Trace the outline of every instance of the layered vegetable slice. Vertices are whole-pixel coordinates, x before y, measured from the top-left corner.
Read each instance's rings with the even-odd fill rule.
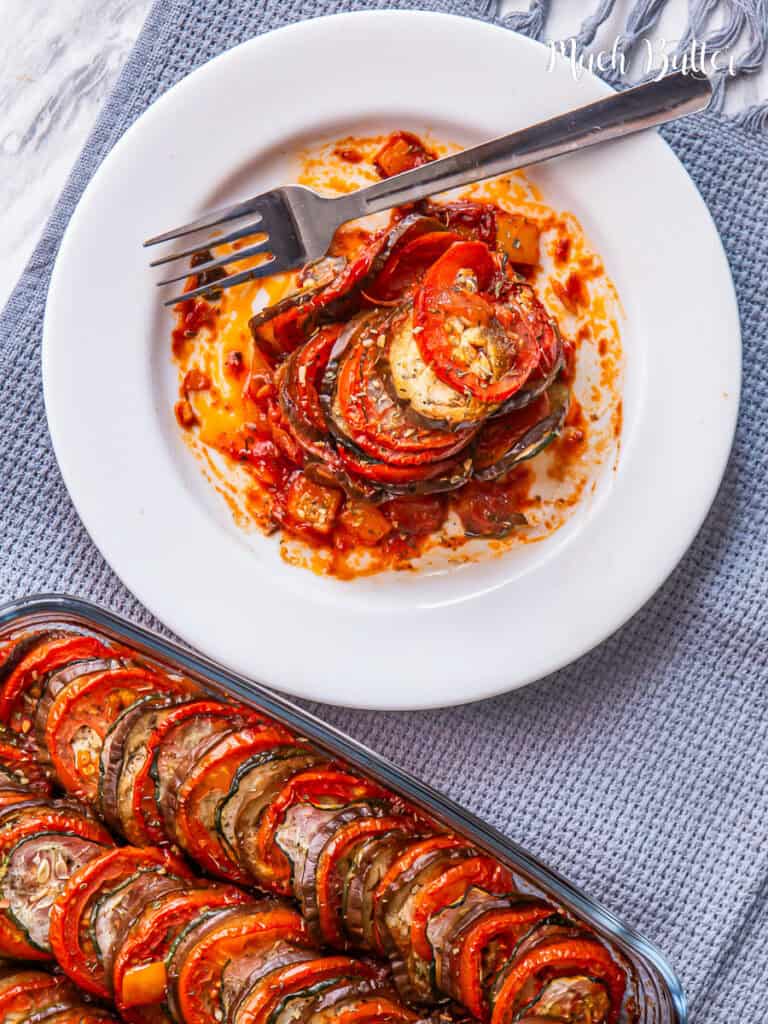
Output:
[[[3,868],[3,875],[0,891],[9,916],[23,932],[27,940],[38,950],[50,954],[49,927],[51,908],[62,886],[73,872],[104,852],[104,845],[84,838],[74,833],[62,831],[41,831],[20,840],[8,853]]]
[[[461,898],[433,915],[427,926],[427,937],[435,957],[435,976],[438,987],[466,1007],[480,1020],[487,1016],[487,989],[497,972],[506,964],[522,936],[536,923],[551,916],[551,907],[539,900],[517,896],[502,898],[472,883]]]
[[[178,805],[177,833],[185,850],[205,869],[213,874],[248,883],[250,879],[229,854],[216,827],[217,814],[220,804],[227,798],[232,783],[242,762],[252,756],[269,750],[279,744],[289,742],[292,736],[280,726],[259,722],[226,734],[195,763],[179,790]]]
[[[246,711],[221,702],[206,700],[184,702],[173,708],[156,723],[144,746],[137,751],[137,761],[132,776],[130,808],[120,822],[146,844],[161,843],[174,836],[173,828],[177,809],[176,795],[189,770],[202,750],[226,732],[241,725],[254,716]]]
[[[257,826],[264,809],[288,779],[327,761],[322,755],[306,746],[291,743],[277,745],[268,750],[249,757],[242,762],[231,782],[229,792],[217,807],[216,825],[222,841],[231,855],[237,858],[242,869],[249,870],[245,847],[246,838]]]
[[[249,326],[256,342],[274,352],[289,352],[308,339],[318,325],[345,319],[359,309],[365,293],[395,250],[422,234],[442,228],[440,222],[432,217],[414,213],[405,216],[392,226],[378,233],[328,283],[310,291],[302,290],[257,314],[250,321]]]
[[[0,914],[0,954],[16,959],[42,960],[51,959],[47,947],[36,944],[37,937],[46,938],[46,920],[40,921],[35,914],[35,905],[28,900],[36,895],[47,901],[54,885],[45,872],[53,868],[47,852],[55,851],[65,863],[80,856],[86,857],[90,847],[112,845],[111,836],[83,810],[65,801],[48,802],[32,800],[5,808],[0,815],[0,872],[3,889],[9,889]],[[19,877],[18,872],[23,866],[30,848],[21,846],[24,840],[45,837],[41,845],[32,848],[33,868],[41,874],[25,884],[25,876]],[[62,837],[61,845],[56,845],[56,836]],[[84,841],[85,845],[78,848],[77,840]],[[35,854],[39,861],[34,864]]]
[[[79,677],[59,692],[52,702],[46,721],[45,738],[57,777],[67,790],[92,801],[97,797],[101,749],[108,730],[123,710],[143,695],[160,693],[179,699],[189,698],[196,690],[190,681],[140,667],[130,667],[91,673]]]
[[[5,681],[0,699],[0,721],[6,724],[15,732],[26,735],[33,729],[37,705],[43,693],[46,677],[61,667],[91,659],[107,657],[113,653],[111,648],[94,637],[86,635],[54,635],[33,647],[23,656]]]
[[[343,771],[329,769],[301,772],[290,778],[274,796],[259,817],[258,826],[252,835],[243,834],[243,854],[255,879],[266,887],[283,895],[290,895],[292,878],[295,874],[293,862],[286,854],[285,848],[301,851],[306,850],[305,827],[315,828],[324,814],[357,800],[372,799],[385,799],[388,795],[378,784]],[[293,809],[292,819],[285,821]]]
[[[165,1001],[168,981],[166,962],[180,935],[191,924],[215,915],[218,909],[247,903],[248,897],[244,892],[232,886],[208,885],[190,890],[166,893],[146,906],[126,932],[114,960],[112,975],[112,987],[116,1004],[123,1015],[127,1016],[135,1007],[157,1006]]]
[[[105,894],[115,893],[128,881],[136,878],[143,872],[163,876],[170,874],[179,877],[189,874],[186,866],[167,851],[124,847],[108,852],[71,874],[51,908],[50,939],[52,950],[58,962],[72,980],[86,991],[102,998],[108,998],[111,992],[111,982],[106,973],[101,952],[97,946],[94,915],[97,907]]]
[[[625,975],[604,945],[586,933],[558,939],[544,940],[527,951],[518,954],[500,971],[491,991],[491,1024],[510,1024],[520,1016],[553,1016],[568,1020],[592,1019],[612,1024],[618,1020],[626,983]]]
[[[230,1012],[255,971],[264,965],[269,969],[275,965],[275,955],[287,953],[306,962],[313,959],[307,930],[303,920],[296,911],[277,903],[264,901],[247,906],[221,911],[204,917],[180,936],[168,961],[169,989],[169,1003],[176,1019],[187,1024],[209,1024],[210,1020],[230,1019]]]
[[[90,797],[122,832],[177,841],[207,870],[295,898],[302,912],[274,899],[256,902],[239,888],[194,877],[185,863],[168,851],[110,846],[110,836],[78,801],[44,799],[0,766],[0,955],[32,960],[55,957],[71,979],[94,997],[115,999],[126,1024],[212,1024],[314,1024],[412,1021],[416,1015],[401,1002],[432,1008],[452,999],[491,1024],[544,1020],[617,1024],[624,996],[627,973],[600,939],[542,900],[514,892],[514,880],[502,865],[457,834],[443,832],[377,783],[339,766],[281,726],[237,706],[200,698],[179,678],[125,662],[91,671],[96,658],[58,666],[47,678],[72,673],[53,694],[49,719],[58,701],[85,694],[84,706],[71,702],[76,724],[90,724],[94,694],[105,699],[107,726],[100,734],[101,789]],[[317,953],[318,943],[337,950],[373,951],[391,961],[392,978],[364,959]],[[530,422],[539,423],[548,392],[530,402]],[[512,412],[486,424],[510,429]],[[45,1004],[43,1012],[70,1013],[71,1006]],[[10,747],[33,757],[17,736]],[[496,444],[479,436],[489,451]]]
[[[124,796],[125,784],[124,779],[131,769],[131,763],[140,758],[144,745],[164,713],[170,711],[171,699],[158,693],[150,693],[140,697],[123,710],[109,728],[104,738],[99,757],[99,773],[96,805],[101,816],[113,830],[133,840],[130,815],[126,815],[125,824],[121,813],[119,797]]]
[[[5,1024],[22,1024],[37,1015],[48,1011],[55,1012],[76,1005],[78,1001],[76,990],[66,979],[41,970],[20,970],[11,972],[0,978],[0,1020]]]

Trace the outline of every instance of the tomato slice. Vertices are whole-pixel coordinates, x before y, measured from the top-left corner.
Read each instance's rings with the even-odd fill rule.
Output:
[[[339,457],[347,471],[366,480],[386,486],[390,485],[395,488],[424,484],[428,488],[433,481],[435,486],[441,486],[444,478],[455,479],[457,487],[463,477],[461,456],[417,466],[393,466],[379,460],[358,454],[340,442],[337,449]]]
[[[0,809],[24,802],[30,799],[30,791],[22,786],[16,787],[9,785],[0,787]]]
[[[414,832],[417,826],[414,819],[401,816],[387,816],[357,819],[337,829],[320,854],[315,877],[316,896],[319,913],[319,928],[323,941],[331,945],[343,946],[345,942],[339,904],[341,894],[339,890],[343,881],[337,873],[339,862],[348,855],[352,847],[372,836],[384,834],[391,831]]]
[[[105,890],[117,888],[120,883],[142,869],[150,870],[163,869],[186,878],[190,876],[189,870],[184,863],[167,851],[124,847],[109,851],[85,865],[72,875],[55,901],[51,910],[50,941],[55,957],[65,973],[83,989],[91,994],[104,998],[111,998],[111,989],[102,964],[97,954],[90,931],[90,916],[97,901]]]
[[[422,356],[442,381],[464,394],[468,394],[484,402],[499,404],[520,390],[541,360],[540,336],[543,332],[542,326],[530,323],[527,310],[512,292],[499,299],[487,292],[496,273],[496,264],[487,246],[480,242],[456,242],[428,270],[414,299],[414,320],[418,346]]]
[[[161,810],[158,804],[156,769],[157,757],[163,743],[171,738],[174,730],[193,720],[208,717],[230,719],[239,715],[258,717],[248,709],[238,707],[219,701],[208,700],[184,703],[173,709],[157,726],[149,738],[145,746],[141,765],[136,772],[132,794],[132,811],[135,828],[143,834],[146,845],[167,843],[168,839]]]
[[[427,936],[427,930],[431,917],[447,906],[461,899],[472,884],[494,894],[509,892],[514,886],[511,872],[490,856],[480,855],[463,861],[447,869],[436,878],[424,886],[416,896],[411,921],[411,946],[415,954],[428,962],[433,959],[433,951]]]
[[[384,947],[379,932],[377,908],[381,900],[390,888],[404,872],[408,871],[420,858],[435,851],[465,848],[469,846],[468,842],[456,835],[442,834],[422,839],[418,839],[404,848],[402,852],[395,859],[374,890],[372,904],[372,914],[374,922],[373,937],[376,951],[383,955]]]
[[[9,853],[22,839],[43,832],[68,832],[84,839],[111,846],[113,841],[109,833],[97,822],[68,808],[42,803],[21,804],[7,808],[3,818],[3,826],[0,832],[0,863],[5,863]],[[28,941],[22,929],[15,923],[7,909],[0,911],[0,956],[7,956],[14,959],[51,960],[50,955],[38,949]]]
[[[0,765],[7,769],[21,785],[27,787],[37,795],[49,795],[53,788],[53,782],[47,767],[38,760],[32,747],[12,733],[2,732],[0,736]]]
[[[60,976],[55,976],[47,972],[29,969],[16,971],[0,980],[0,1020],[5,1024],[21,1024],[34,1014],[40,1013],[50,1008],[76,1001],[76,992],[68,981]]]
[[[115,1016],[106,1010],[82,1004],[78,1004],[44,1017],[46,1024],[118,1024]]]
[[[187,925],[205,911],[247,903],[250,896],[235,887],[210,885],[203,889],[169,893],[149,905],[139,916],[126,935],[114,962],[112,975],[115,1004],[123,1015],[133,1007],[162,1002],[165,997],[166,978],[165,960],[176,938]]]
[[[256,839],[256,848],[260,871],[258,882],[283,895],[291,895],[291,867],[288,857],[278,846],[275,838],[277,830],[291,807],[300,803],[321,804],[325,806],[342,805],[355,801],[372,798],[384,798],[391,795],[376,783],[335,769],[318,769],[301,773],[290,778],[265,809],[260,819]]]
[[[616,963],[605,946],[595,939],[585,937],[555,941],[535,948],[512,962],[509,967],[503,970],[495,983],[491,998],[492,1006],[490,1024],[511,1024],[520,1009],[519,998],[525,986],[540,977],[548,979],[559,976],[582,973],[595,980],[602,982],[608,991],[611,1008],[605,1024],[615,1024],[620,1012],[626,981],[625,973]]]
[[[46,724],[45,739],[59,781],[67,791],[91,802],[96,800],[98,793],[99,758],[104,739],[111,725],[123,710],[143,695],[153,693],[183,697],[192,695],[195,689],[190,681],[138,667],[131,667],[104,671],[77,678],[57,695],[51,706]]]
[[[399,1002],[395,1002],[380,995],[370,996],[367,1001],[355,1003],[348,1006],[344,1006],[334,1013],[333,1020],[334,1024],[396,1024],[400,1022],[407,1024],[424,1018],[418,1018],[416,1014],[409,1010]]]
[[[487,1018],[487,1006],[485,988],[487,977],[484,968],[486,953],[491,944],[501,945],[500,958],[508,959],[524,931],[537,922],[551,915],[551,908],[543,903],[527,901],[510,907],[491,910],[460,929],[449,949],[440,953],[449,960],[448,973],[457,989],[451,993],[479,1019]]]
[[[386,302],[402,297],[412,288],[426,271],[446,250],[452,243],[460,240],[460,236],[453,231],[444,230],[429,232],[412,239],[392,254],[371,286],[366,292],[366,297],[370,298],[374,303],[378,300]]]
[[[267,1024],[277,1004],[291,994],[319,983],[327,979],[339,977],[367,977],[372,979],[376,978],[376,969],[370,964],[343,956],[332,956],[288,965],[270,972],[255,985],[238,1005],[235,1021],[239,1024]]]
[[[290,366],[289,374],[297,409],[310,425],[323,434],[327,430],[325,418],[318,394],[318,382],[328,363],[332,351],[342,329],[342,325],[336,324],[318,330],[289,362]]]
[[[245,759],[278,745],[292,742],[293,736],[283,727],[261,722],[226,735],[196,763],[179,791],[177,833],[186,851],[208,872],[247,885],[252,881],[227,852],[216,829],[216,811],[220,802],[228,795],[233,779]]]
[[[174,1010],[186,1024],[208,1024],[215,1018],[219,1003],[223,970],[230,960],[251,954],[280,940],[302,946],[309,945],[309,938],[304,921],[296,911],[286,906],[258,904],[238,912],[222,915],[191,947],[183,951],[183,961],[177,966],[174,958],[169,965],[173,976],[171,997]]]
[[[389,392],[377,366],[380,350],[376,344],[367,344],[373,339],[364,332],[343,360],[337,374],[337,394],[338,410],[349,429],[352,441],[368,455],[392,465],[419,465],[447,458],[464,448],[474,435],[468,431],[451,432],[416,425],[408,419],[405,410]]]
[[[31,731],[34,721],[34,710],[40,695],[40,680],[44,675],[75,661],[98,657],[116,656],[116,652],[94,637],[78,635],[71,635],[62,637],[55,637],[34,647],[17,665],[4,684],[0,701],[0,722],[6,723],[15,732],[26,735]]]

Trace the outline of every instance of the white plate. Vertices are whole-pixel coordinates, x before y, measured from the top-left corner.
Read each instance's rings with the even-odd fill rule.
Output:
[[[550,203],[576,212],[616,284],[626,311],[624,429],[619,470],[601,493],[552,538],[502,557],[432,575],[387,574],[349,584],[284,565],[272,541],[240,532],[183,443],[171,411],[177,383],[169,355],[170,316],[160,306],[141,239],[221,203],[277,184],[286,176],[290,154],[311,141],[405,126],[465,144],[498,135],[606,94],[608,88],[591,77],[576,85],[566,64],[549,71],[544,47],[504,30],[466,19],[422,13],[375,12],[314,19],[250,40],[195,71],[152,106],[116,145],[93,179],[68,227],[53,274],[45,319],[43,361],[46,405],[53,442],[67,487],[95,543],[124,582],[153,613],[186,641],[232,668],[297,695],[348,705],[395,709],[438,706],[486,697],[535,680],[585,653],[625,622],[665,580],[696,534],[716,493],[732,442],[740,384],[740,332],[727,260],[706,207],[670,149],[653,133],[543,166],[534,175]]]

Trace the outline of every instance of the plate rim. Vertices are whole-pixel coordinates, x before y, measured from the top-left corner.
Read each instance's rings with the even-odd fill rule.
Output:
[[[76,477],[62,444],[56,417],[51,365],[52,337],[56,330],[49,313],[56,305],[59,284],[71,243],[94,185],[102,180],[102,172],[116,152],[121,152],[142,129],[142,122],[151,110],[153,117],[160,116],[171,96],[192,77],[202,73],[211,74],[211,67],[230,58],[234,52],[263,45],[275,36],[320,31],[330,23],[380,19],[438,19],[471,24],[482,29],[511,35],[516,43],[544,51],[544,45],[502,27],[459,15],[417,11],[378,10],[347,12],[293,23],[237,44],[194,70],[169,89],[138,117],[115,144],[87,186],[66,229],[52,273],[44,323],[42,352],[44,397],[50,432],[58,464],[71,498],[80,518],[94,543],[123,584],[162,622],[189,642],[189,629],[142,585],[133,580],[130,584],[110,553],[110,543],[104,540],[104,532],[76,496],[79,490]],[[616,632],[647,603],[668,578],[686,554],[706,519],[719,490],[732,447],[738,414],[741,382],[741,335],[736,298],[727,254],[710,212],[691,177],[666,140],[654,133],[673,159],[678,173],[682,173],[706,220],[709,234],[716,240],[729,287],[720,293],[720,302],[735,319],[737,333],[729,342],[735,346],[738,366],[736,399],[730,406],[730,423],[725,422],[723,455],[711,479],[716,481],[690,529],[687,543],[653,573],[640,599],[628,603],[623,615],[608,622],[598,633],[572,644],[567,659],[558,658],[543,672],[537,667],[518,675],[512,683],[506,680],[458,694],[449,694],[437,700],[402,702],[402,695],[395,701],[349,699],[349,694],[327,694],[269,679],[265,682],[293,695],[324,702],[365,709],[410,710],[451,706],[488,698],[528,684],[576,661]],[[213,656],[235,670],[251,675],[255,674],[239,661],[228,661],[216,652]],[[612,93],[610,86],[591,76],[604,95]]]

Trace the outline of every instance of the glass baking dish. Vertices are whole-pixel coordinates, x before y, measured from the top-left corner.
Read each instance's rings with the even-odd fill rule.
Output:
[[[450,828],[461,832],[513,870],[519,889],[543,896],[580,920],[600,935],[627,969],[630,982],[620,1024],[686,1024],[688,1017],[685,997],[679,979],[659,949],[508,838],[445,797],[358,742],[261,685],[230,672],[202,656],[189,651],[94,604],[64,595],[40,595],[0,605],[0,641],[19,630],[57,625],[85,631],[136,649],[145,658],[172,670],[183,671],[213,693],[231,695],[271,715],[339,758],[353,765],[404,796]]]

